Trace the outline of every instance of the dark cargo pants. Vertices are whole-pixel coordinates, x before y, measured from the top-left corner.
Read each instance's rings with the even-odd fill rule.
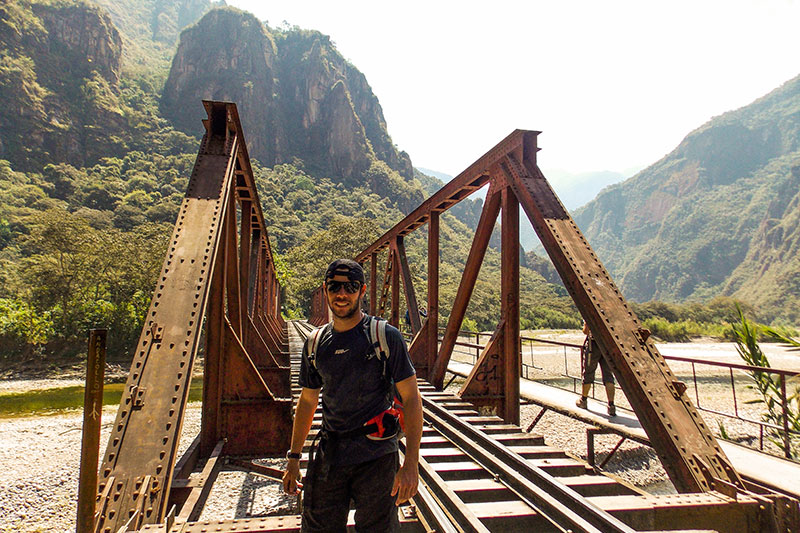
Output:
[[[315,454],[314,460],[309,464],[304,482],[303,508],[301,533],[342,533],[346,531],[346,524],[351,498],[355,508],[355,531],[382,533],[399,531],[399,522],[394,497],[390,495],[393,482],[399,464],[398,453],[394,452],[374,460],[353,465],[334,465],[326,464],[327,460],[324,453]]]

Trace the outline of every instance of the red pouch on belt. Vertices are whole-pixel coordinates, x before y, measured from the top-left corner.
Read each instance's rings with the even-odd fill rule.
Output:
[[[391,407],[375,416],[363,425],[368,426],[373,423],[377,430],[366,435],[370,440],[386,440],[391,438],[400,433],[399,438],[402,438],[402,433],[404,429],[403,407],[398,398],[395,398]]]

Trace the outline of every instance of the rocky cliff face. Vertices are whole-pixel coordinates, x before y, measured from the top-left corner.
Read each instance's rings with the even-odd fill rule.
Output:
[[[275,66],[277,55],[274,41],[256,17],[228,8],[211,10],[200,22],[183,33],[162,95],[161,108],[177,128],[197,136],[202,130],[200,120],[206,116],[201,104],[202,99],[226,100],[238,103],[247,137],[250,156],[265,162],[276,159],[276,137],[274,133],[277,123]]]
[[[90,77],[91,72],[96,72],[112,85],[116,85],[119,79],[120,60],[122,49],[122,39],[107,14],[99,9],[80,4],[72,6],[57,7],[45,4],[33,4],[33,12],[41,20],[47,31],[47,50],[39,50],[37,55],[53,54],[65,69],[59,74],[70,76]],[[67,63],[70,59],[75,61]]]
[[[762,306],[775,306],[783,310],[781,317],[792,323],[800,322],[800,310],[796,304],[800,299],[800,161],[797,161],[788,174],[782,176],[774,189],[774,193],[753,236],[746,256],[727,280],[724,291],[746,301]]]
[[[328,37],[314,31],[296,30],[281,32],[270,30],[251,15],[232,8],[220,8],[210,12],[194,26],[183,33],[163,94],[161,110],[182,131],[198,134],[203,113],[199,101],[204,98],[235,101],[238,105],[248,139],[250,155],[268,166],[297,159],[304,161],[306,168],[314,174],[330,176],[345,183],[364,183],[364,176],[378,159],[410,183],[414,176],[409,156],[397,150],[391,142],[380,105],[364,77],[336,51]]]
[[[616,277],[626,295],[636,300],[706,298],[723,291],[728,294],[753,296],[753,291],[778,293],[786,289],[777,276],[765,277],[755,273],[753,263],[761,240],[792,217],[789,201],[795,193],[779,193],[795,181],[793,167],[800,159],[800,80],[799,76],[748,106],[716,118],[688,135],[672,153],[627,181],[604,190],[589,204],[576,212],[575,218],[599,256]],[[789,258],[780,261],[783,270]],[[781,250],[785,241],[776,244]]]
[[[122,46],[119,34],[104,11],[86,4],[65,5],[42,3],[9,2],[0,8],[0,41],[5,67],[0,75],[0,89],[7,101],[0,110],[0,157],[8,159],[20,170],[40,169],[43,164],[53,160],[64,161],[81,166],[112,150],[110,134],[124,127],[123,118],[117,104],[120,61]]]

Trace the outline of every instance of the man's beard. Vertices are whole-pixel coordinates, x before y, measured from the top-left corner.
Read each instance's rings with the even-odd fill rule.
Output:
[[[343,309],[339,308],[329,303],[329,307],[334,315],[338,318],[345,320],[352,318],[359,310],[360,306],[360,300],[356,300],[352,305],[353,306]]]

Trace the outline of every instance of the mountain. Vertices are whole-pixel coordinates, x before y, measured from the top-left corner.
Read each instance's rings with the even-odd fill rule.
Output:
[[[138,335],[197,152],[203,124],[182,120],[182,113],[202,113],[201,96],[238,99],[242,116],[266,120],[247,124],[247,141],[275,150],[258,154],[272,169],[252,160],[276,254],[285,258],[288,250],[312,239],[333,222],[353,219],[382,233],[422,198],[421,185],[414,177],[409,157],[392,145],[378,101],[362,74],[342,58],[326,35],[297,29],[271,30],[251,16],[206,0],[6,0],[0,3],[0,180],[0,361],[12,364],[31,358],[75,355],[85,350],[85,328],[101,323],[112,330],[108,351],[124,358]],[[285,261],[287,310],[299,312],[305,303],[293,276],[303,265]],[[197,70],[194,76],[182,69],[186,64]],[[170,106],[170,94],[184,100]],[[219,83],[221,92],[205,91]],[[251,79],[235,76],[244,71]]]
[[[106,12],[98,7],[87,3],[75,2],[70,4],[53,2],[32,3],[11,1],[0,5],[0,89],[4,102],[0,109],[0,158],[9,160],[19,170],[39,169],[47,162],[62,161],[82,166],[115,149],[116,139],[125,125],[119,105],[119,83],[122,40]]]
[[[672,301],[703,300],[720,293],[744,299],[759,306],[768,317],[798,320],[796,304],[800,295],[800,265],[797,261],[800,146],[800,75],[749,105],[716,117],[691,133],[667,156],[624,182],[606,188],[593,201],[575,212],[575,220],[628,297],[639,302],[654,299]]]
[[[183,32],[162,94],[161,112],[179,129],[188,133],[197,131],[202,109],[185,103],[209,99],[236,101],[248,137],[251,156],[268,166],[300,160],[311,174],[331,177],[348,186],[368,185],[370,190],[393,197],[406,212],[422,200],[422,188],[414,179],[410,157],[396,148],[388,134],[381,106],[363,74],[341,56],[327,36],[315,31],[295,29],[286,31],[270,29],[252,15],[234,8],[227,7],[211,10],[198,23]]]
[[[439,184],[436,189],[429,191],[431,194],[437,191],[442,185],[447,183],[454,178],[451,175],[441,172],[435,170],[422,167],[415,167],[419,172],[429,177],[435,178],[435,183]]]
[[[800,192],[800,164],[791,167],[789,175],[782,180],[769,203],[754,235],[745,259],[740,263],[726,281],[723,292],[762,306],[773,306],[780,310],[783,317],[796,323],[800,317],[797,306],[800,295]]]
[[[134,74],[162,77],[166,75],[173,57],[180,32],[185,28],[195,23],[207,12],[215,6],[225,6],[225,1],[197,0],[92,0],[107,12],[122,38],[123,46],[122,63],[125,71]]]
[[[100,324],[110,329],[109,355],[121,361],[126,359],[139,335],[168,242],[193,167],[202,130],[202,98],[236,100],[245,128],[256,179],[276,260],[280,261],[285,311],[291,316],[302,316],[321,274],[314,265],[365,247],[420,203],[433,180],[414,172],[409,156],[392,144],[378,99],[362,73],[340,55],[329,37],[315,31],[285,27],[273,29],[244,12],[206,0],[5,0],[0,6],[0,148],[0,367],[23,364],[27,361],[71,361],[85,349],[85,329]],[[524,267],[521,274],[526,299],[521,318],[524,327],[576,327],[577,312],[565,292]],[[471,229],[447,212],[442,218],[441,296],[444,302],[453,300],[471,240]],[[499,254],[490,249],[470,307],[471,328],[494,328],[498,312]],[[423,265],[427,239],[421,234],[408,236],[406,247],[411,265]],[[481,200],[456,207],[473,227],[482,208]],[[413,267],[416,284],[424,297],[424,268]],[[349,228],[347,237],[348,249],[335,228]],[[439,316],[446,320],[448,309],[443,304]],[[318,253],[329,239],[332,247]]]

